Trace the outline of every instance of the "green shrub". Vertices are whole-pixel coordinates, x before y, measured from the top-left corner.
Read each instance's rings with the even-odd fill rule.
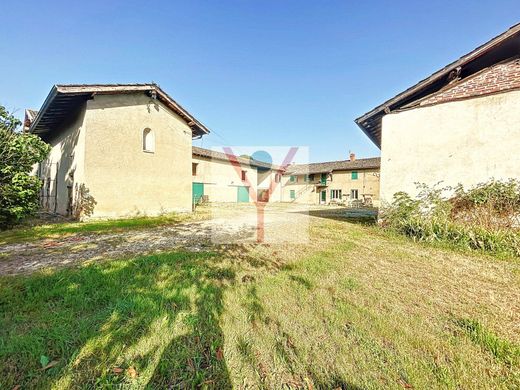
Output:
[[[518,229],[518,217],[520,213],[520,186],[518,182],[513,180],[505,182],[491,180],[487,183],[480,184],[468,190],[459,185],[455,188],[438,188],[438,186],[429,187],[423,184],[419,185],[419,194],[414,200],[407,193],[401,192],[395,194],[391,205],[383,209],[381,214],[384,227],[391,229],[419,241],[430,241],[448,242],[464,248],[486,251],[490,253],[511,255],[520,257],[520,233]],[[445,193],[450,193],[450,197],[443,197]]]
[[[30,174],[34,165],[44,160],[49,153],[50,147],[35,135],[16,132],[16,128],[20,125],[20,121],[6,111],[4,107],[0,105],[0,230],[11,226],[23,218],[35,212],[39,205],[38,200],[41,183],[38,178]]]

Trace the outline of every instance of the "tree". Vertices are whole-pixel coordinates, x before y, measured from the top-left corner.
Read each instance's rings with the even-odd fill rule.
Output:
[[[44,160],[49,155],[50,147],[36,135],[18,132],[17,129],[22,122],[0,105],[0,229],[7,229],[17,222],[37,211],[39,206],[38,201],[41,182],[36,176],[30,175],[34,165]]]

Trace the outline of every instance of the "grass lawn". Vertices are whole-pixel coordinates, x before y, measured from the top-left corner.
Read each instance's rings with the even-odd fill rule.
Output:
[[[210,388],[330,388],[461,389],[520,388],[520,265],[518,260],[499,259],[416,244],[404,238],[390,236],[373,227],[326,219],[313,219],[310,244],[296,247],[277,245],[216,247],[212,252],[172,252],[18,276],[0,278],[0,388],[69,388],[117,387],[120,383],[132,388],[190,388],[200,386]]]

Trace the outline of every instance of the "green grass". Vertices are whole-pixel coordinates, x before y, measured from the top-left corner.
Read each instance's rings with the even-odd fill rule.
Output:
[[[300,388],[399,389],[518,388],[520,381],[517,353],[519,340],[517,302],[520,281],[517,262],[491,259],[425,246],[386,236],[378,228],[324,219],[311,225],[311,243],[302,246],[274,245],[217,247],[211,252],[172,252],[18,276],[0,278],[0,388],[111,388],[124,385],[130,388]],[[58,363],[42,371],[42,356]],[[128,368],[134,368],[139,376],[132,378]],[[457,321],[453,318],[472,318]]]
[[[73,223],[69,222],[17,227],[11,230],[4,231],[0,231],[0,245],[32,241],[47,238],[56,238],[68,235],[91,233],[120,232],[131,230],[149,228],[170,225],[195,219],[203,218],[207,214],[206,210],[199,208],[197,212],[193,214],[169,214],[153,217],[149,217],[143,216],[131,218],[108,220],[98,220]]]
[[[456,322],[468,335],[473,342],[480,346],[485,350],[489,352],[496,358],[512,366],[516,366],[520,365],[520,347],[498,337],[492,332],[483,327],[478,321],[469,319],[458,319]]]

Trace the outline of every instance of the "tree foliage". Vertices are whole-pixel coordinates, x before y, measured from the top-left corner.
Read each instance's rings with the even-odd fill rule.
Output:
[[[18,127],[22,122],[0,105],[0,229],[8,228],[25,217],[34,213],[38,208],[39,191],[41,187],[41,181],[35,176],[31,175],[32,167],[46,158],[50,150],[50,146],[44,142],[36,135],[17,132]]]

